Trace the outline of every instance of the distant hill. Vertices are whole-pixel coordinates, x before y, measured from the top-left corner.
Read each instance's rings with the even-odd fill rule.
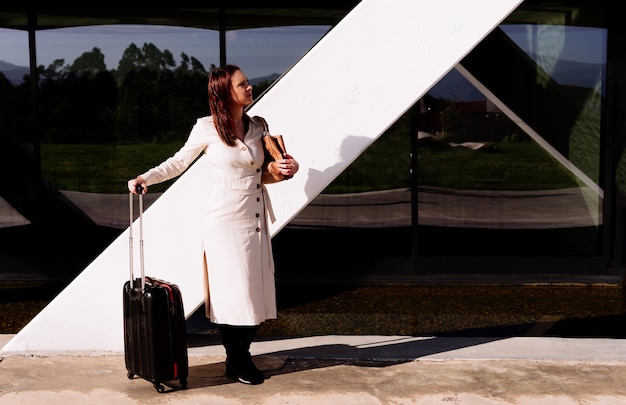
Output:
[[[249,80],[250,84],[254,86],[255,85],[264,81],[272,82],[277,79],[280,75],[280,74],[275,73],[268,76],[266,76],[258,78],[254,78]]]
[[[0,72],[4,74],[4,75],[13,85],[17,85],[23,82],[24,75],[29,74],[30,71],[28,67],[18,66],[2,60],[0,60]]]
[[[603,72],[603,64],[586,63],[564,60],[560,60],[551,73],[552,78],[560,85],[587,88],[595,88],[600,78],[598,72]],[[452,69],[449,73],[433,86],[429,93],[433,97],[446,99],[454,101],[467,101],[484,100],[485,96],[462,76],[456,69]]]
[[[18,66],[2,60],[0,60],[0,71],[13,85],[17,85],[23,82],[24,75],[29,74],[29,67]],[[264,81],[272,82],[278,78],[280,74],[275,73],[270,75],[262,77],[250,79],[250,84],[255,85]]]

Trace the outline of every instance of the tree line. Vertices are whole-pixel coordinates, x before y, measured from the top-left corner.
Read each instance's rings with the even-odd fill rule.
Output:
[[[48,67],[38,66],[37,132],[41,142],[58,143],[113,143],[166,142],[185,139],[197,117],[208,115],[207,86],[208,73],[217,66],[211,64],[208,71],[199,60],[181,52],[179,65],[169,50],[161,50],[152,43],[144,43],[141,48],[132,42],[124,52],[116,69],[107,70],[104,55],[98,47],[83,53],[70,64],[66,64],[64,59],[56,59]],[[30,141],[32,132],[30,77],[26,75],[22,84],[14,86],[0,72],[0,123],[24,141]],[[253,93],[258,95],[270,85],[267,81],[256,85]]]

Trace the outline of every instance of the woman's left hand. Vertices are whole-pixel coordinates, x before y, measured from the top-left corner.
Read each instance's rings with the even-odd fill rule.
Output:
[[[297,161],[289,154],[284,154],[285,158],[278,161],[276,163],[281,174],[288,176],[292,176],[296,174],[299,169],[299,165]]]

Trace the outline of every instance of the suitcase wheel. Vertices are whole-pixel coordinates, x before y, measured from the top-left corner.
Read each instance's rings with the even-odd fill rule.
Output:
[[[180,379],[180,384],[183,389],[186,389],[187,387],[187,379]]]
[[[129,371],[128,371],[127,375],[128,379],[133,379],[135,375],[133,372]]]
[[[153,385],[157,392],[162,393],[165,391],[165,388],[163,384],[156,382]]]

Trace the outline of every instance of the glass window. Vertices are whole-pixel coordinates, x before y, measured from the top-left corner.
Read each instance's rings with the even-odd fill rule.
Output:
[[[603,219],[602,213],[603,191],[600,179],[602,106],[605,86],[606,51],[606,29],[577,25],[570,9],[547,16],[540,11],[524,14],[523,9],[517,11],[475,49],[448,75],[430,91],[425,101],[429,106],[427,115],[422,120],[428,123],[418,145],[418,191],[419,255],[474,256],[591,256],[600,254]]]
[[[276,253],[388,256],[601,256],[603,225],[602,136],[606,75],[606,30],[601,28],[602,6],[533,3],[532,7],[522,4],[334,181],[275,238]],[[58,223],[72,222],[91,229],[95,221],[100,243],[85,243],[97,253],[126,225],[126,180],[172,154],[184,141],[196,117],[208,114],[206,99],[206,73],[220,61],[218,31],[173,26],[109,25],[36,31],[37,60],[40,83],[37,129],[32,124],[28,70],[28,34],[24,31],[0,29],[2,88],[1,108],[3,165],[9,173],[19,161],[24,174],[38,163],[30,154],[40,150],[42,179],[47,193],[36,201],[28,200],[31,178],[0,181],[0,213],[16,222],[0,230],[16,246],[4,245],[6,251],[28,245],[5,231],[24,228],[39,210],[49,216],[59,205],[66,218],[57,217],[45,231],[55,235]],[[254,85],[256,97],[291,66],[329,30],[329,26],[297,26],[227,31],[226,60],[242,67]],[[45,246],[67,252],[80,248],[60,237]],[[105,200],[106,211],[94,214],[89,199]],[[156,195],[169,187],[169,182],[150,189]]]
[[[11,216],[18,223],[27,223],[34,205],[45,214],[44,237],[50,239],[43,247],[57,253],[81,251],[81,254],[98,253],[128,225],[128,204],[126,181],[170,156],[183,144],[197,118],[209,114],[206,91],[208,72],[220,63],[219,32],[212,30],[172,26],[133,25],[105,25],[42,30],[35,33],[39,80],[37,137],[32,139],[30,86],[21,78],[28,70],[28,34],[24,31],[1,30],[2,60],[13,63],[0,66],[6,75],[14,64],[23,73],[12,76],[13,84],[3,86],[2,111],[3,123],[19,141],[11,149],[23,155],[25,141],[29,150],[40,149],[41,171],[46,197],[34,201],[28,190],[15,191],[16,184],[2,184],[2,196],[10,197],[0,201],[3,216]],[[241,66],[249,77],[257,96],[274,80],[293,64],[327,32],[328,26],[297,26],[231,31],[227,33],[227,61]],[[171,181],[151,187],[151,198],[146,200],[146,207],[171,185]],[[61,223],[66,229],[79,228],[75,233],[62,232],[66,237],[55,236]],[[68,241],[79,233],[90,237],[79,238],[84,247]],[[33,241],[13,237],[18,246],[28,246]],[[32,177],[15,183],[27,186],[37,174],[29,173]],[[20,163],[30,167],[28,158]],[[31,155],[32,164],[40,160]]]
[[[606,51],[606,30],[602,28],[598,7],[588,6],[583,12],[571,6],[541,8],[535,5],[531,9],[519,8],[486,38],[290,223],[278,238],[289,253],[305,249],[302,243],[290,245],[289,240],[306,241],[318,251],[333,255],[420,256],[478,256],[486,258],[502,256],[596,256],[601,254],[603,188],[600,180],[602,107],[605,87]]]
[[[16,167],[21,167],[20,159],[26,159],[32,149],[32,143],[30,139],[30,91],[23,78],[29,74],[28,62],[29,58],[28,47],[28,35],[26,31],[4,29],[0,29],[0,169],[5,174],[0,181],[0,231],[8,237],[3,238],[2,249],[21,249],[20,245],[14,242],[18,237],[26,232],[31,222],[28,212],[23,203],[28,181],[24,173],[16,173]],[[19,138],[19,133],[27,135]]]

